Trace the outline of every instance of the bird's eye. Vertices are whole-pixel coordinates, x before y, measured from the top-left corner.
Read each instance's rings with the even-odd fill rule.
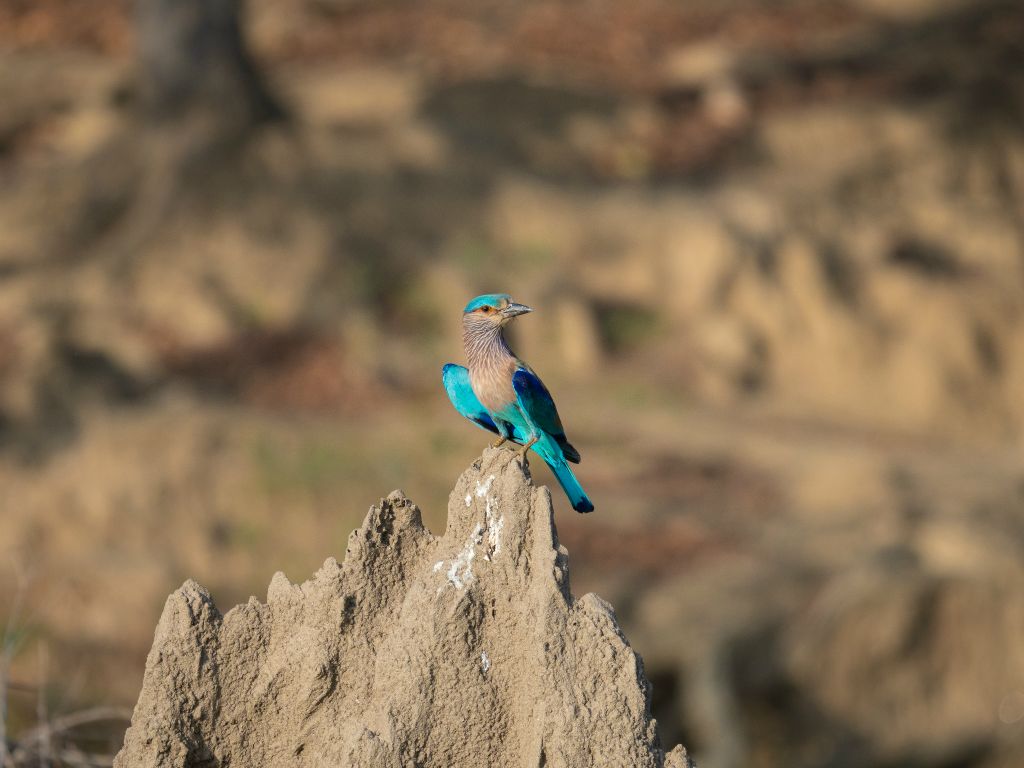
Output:
[[[486,305],[481,308],[482,313],[488,314],[494,311],[492,307]]]

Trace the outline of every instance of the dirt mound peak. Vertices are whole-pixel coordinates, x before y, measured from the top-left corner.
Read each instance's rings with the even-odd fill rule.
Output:
[[[281,572],[273,577],[265,604],[253,599],[222,616],[205,589],[190,580],[168,598],[147,663],[143,688],[115,767],[238,765],[313,766],[640,766],[680,768],[690,765],[684,749],[663,752],[650,713],[650,690],[641,661],[624,638],[610,606],[592,593],[576,600],[569,589],[568,555],[558,542],[548,489],[533,487],[529,473],[509,450],[489,449],[460,478],[450,498],[447,531],[436,537],[423,527],[419,509],[398,490],[370,509],[362,526],[350,535],[344,564],[329,558],[309,582],[293,586]]]

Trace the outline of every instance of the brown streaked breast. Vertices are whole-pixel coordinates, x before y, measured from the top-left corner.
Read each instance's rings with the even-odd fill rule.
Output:
[[[512,386],[512,377],[515,367],[515,360],[496,360],[496,364],[475,366],[470,368],[470,381],[472,389],[484,407],[493,412],[498,412],[504,409],[508,404],[516,401],[516,396]]]

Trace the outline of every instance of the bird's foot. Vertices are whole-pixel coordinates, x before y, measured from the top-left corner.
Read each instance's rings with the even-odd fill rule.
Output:
[[[535,437],[519,448],[516,452],[520,461],[523,466],[528,466],[528,461],[527,454],[529,450],[539,439]]]
[[[507,437],[500,437],[494,442],[493,442],[491,447],[496,448],[500,447],[507,441]]]

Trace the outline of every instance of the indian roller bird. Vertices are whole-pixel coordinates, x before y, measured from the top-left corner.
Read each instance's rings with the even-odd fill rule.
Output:
[[[499,435],[494,448],[508,441],[519,444],[518,454],[525,461],[526,452],[531,449],[543,458],[558,480],[575,510],[582,513],[595,509],[567,463],[580,463],[580,454],[569,442],[550,393],[535,372],[515,355],[504,338],[503,329],[516,317],[533,311],[530,307],[514,302],[508,294],[487,294],[476,297],[467,304],[463,312],[463,342],[469,368],[450,363],[443,367],[443,382],[452,404],[459,413],[482,428]]]

